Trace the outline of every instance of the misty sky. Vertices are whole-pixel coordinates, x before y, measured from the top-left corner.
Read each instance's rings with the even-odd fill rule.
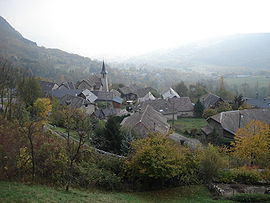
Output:
[[[137,55],[163,48],[175,47],[182,44],[192,41],[216,36],[240,33],[270,32],[270,28],[269,24],[270,14],[269,10],[270,4],[270,0],[256,0],[252,1],[246,0],[161,0],[0,0],[0,15],[4,17],[12,26],[27,38],[38,43],[38,45],[53,48],[59,48],[66,51],[90,57],[104,57]]]

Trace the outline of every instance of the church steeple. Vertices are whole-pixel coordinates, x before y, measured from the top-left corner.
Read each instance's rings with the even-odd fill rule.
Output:
[[[101,74],[104,79],[105,75],[109,72],[106,71],[104,60],[103,61],[101,73]]]
[[[103,61],[101,73],[101,80],[102,84],[103,88],[102,86],[102,91],[106,91],[107,92],[109,91],[108,84],[107,74],[108,72],[106,70],[104,60]]]

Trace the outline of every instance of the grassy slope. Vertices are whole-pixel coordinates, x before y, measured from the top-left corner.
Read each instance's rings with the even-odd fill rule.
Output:
[[[24,185],[19,183],[7,182],[0,182],[0,202],[105,202],[112,203],[133,202],[138,203],[155,202],[159,203],[163,202],[196,203],[214,203],[219,202],[228,203],[232,201],[212,200],[209,191],[203,186],[188,186],[159,191],[151,192],[122,193],[118,192],[114,192],[88,191],[74,190],[67,192],[61,189],[54,189],[49,187],[36,185],[33,186],[29,185]]]
[[[176,132],[182,134],[184,134],[185,131],[190,131],[192,129],[200,129],[205,126],[207,125],[207,123],[205,119],[201,118],[180,118],[174,122],[174,127]],[[172,124],[172,121],[170,121],[170,124]]]

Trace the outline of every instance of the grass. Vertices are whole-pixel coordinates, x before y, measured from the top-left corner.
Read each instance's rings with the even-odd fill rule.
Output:
[[[8,182],[0,182],[0,202],[91,202],[96,203],[94,202],[121,203],[132,202],[139,203],[162,203],[160,202],[176,203],[232,203],[232,201],[226,200],[213,200],[211,194],[205,186],[198,185],[194,186],[183,186],[175,188],[151,192],[136,192],[132,193],[114,192],[105,192],[97,190],[85,191],[74,189],[68,192],[67,192],[62,189],[56,189],[44,186],[36,185],[25,185],[20,183]]]
[[[193,129],[197,129],[199,130],[203,127],[207,125],[207,123],[205,119],[201,118],[179,118],[178,120],[174,121],[174,127],[176,132],[184,135],[187,130],[188,132]],[[172,124],[172,121],[170,121],[170,124]]]

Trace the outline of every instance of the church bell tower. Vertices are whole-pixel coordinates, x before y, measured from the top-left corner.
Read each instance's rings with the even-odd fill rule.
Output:
[[[108,72],[106,70],[104,61],[103,61],[101,73],[101,80],[103,87],[102,86],[102,91],[106,91],[108,92],[109,90],[108,85],[108,81],[107,76]]]

